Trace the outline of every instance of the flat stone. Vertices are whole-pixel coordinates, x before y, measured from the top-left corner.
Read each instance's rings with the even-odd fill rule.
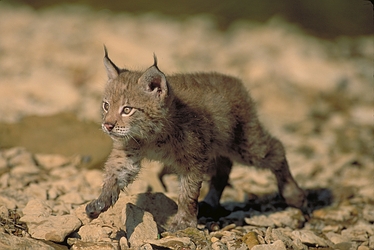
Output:
[[[270,218],[264,215],[257,215],[259,216],[254,216],[250,218],[245,218],[245,221],[247,224],[262,227],[275,227],[274,221]]]
[[[293,237],[299,239],[300,239],[301,242],[308,245],[320,246],[324,247],[329,245],[327,243],[325,240],[318,236],[313,232],[309,230],[296,230],[292,232]]]
[[[300,228],[301,226],[305,221],[305,219],[300,209],[289,207],[286,210],[274,213],[269,215],[269,218],[272,220],[276,227],[289,227],[293,229]]]
[[[107,241],[109,240],[109,236],[112,231],[111,229],[107,227],[103,227],[102,225],[94,224],[91,224],[87,225],[83,225],[83,226],[79,228],[78,234],[80,237],[81,241],[86,242],[94,242]]]
[[[327,232],[326,234],[325,232],[325,236],[333,243],[336,244],[340,243],[347,242],[350,240],[345,237],[344,237],[340,234],[335,233],[331,232]]]
[[[331,220],[341,222],[351,219],[356,216],[358,212],[356,208],[353,206],[339,206],[341,207],[333,208],[324,208],[313,211],[313,217],[318,218],[316,219]]]
[[[351,240],[352,241],[367,241],[369,236],[366,229],[362,227],[355,227],[353,228],[349,228],[342,230],[341,235],[346,238]]]
[[[249,218],[245,218],[245,222],[250,225],[258,226],[263,227],[289,227],[295,229],[300,227],[305,220],[305,219],[302,213],[299,209],[293,208],[287,208],[286,210],[265,215],[264,214],[255,216]]]

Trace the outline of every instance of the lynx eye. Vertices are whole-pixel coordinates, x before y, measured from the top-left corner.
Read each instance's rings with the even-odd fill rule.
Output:
[[[128,116],[132,114],[134,110],[132,107],[125,106],[122,110],[122,115],[124,116]]]
[[[108,112],[110,106],[108,102],[104,101],[102,105],[102,107],[105,112]]]

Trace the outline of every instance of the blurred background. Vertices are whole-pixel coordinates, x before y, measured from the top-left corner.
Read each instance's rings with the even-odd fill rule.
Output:
[[[102,64],[103,44],[107,46],[111,58],[118,66],[140,71],[152,64],[152,53],[158,56],[160,69],[166,73],[197,71],[216,71],[240,77],[257,102],[260,116],[269,129],[282,139],[293,133],[298,136],[320,135],[330,121],[340,132],[333,141],[349,152],[358,150],[367,154],[371,151],[371,143],[366,140],[373,131],[370,127],[373,123],[373,4],[365,0],[243,1],[225,1],[201,0],[179,1],[165,0],[157,1],[141,0],[137,1],[57,0],[2,0],[0,7],[0,149],[23,145],[32,152],[56,153],[67,155],[78,154],[87,155],[89,159],[105,158],[110,149],[110,141],[100,130],[100,112],[101,94],[107,77]],[[347,135],[357,139],[358,143],[346,144]],[[355,131],[347,133],[341,126],[348,124]]]
[[[295,23],[311,34],[326,38],[335,38],[342,35],[355,36],[372,34],[373,30],[372,6],[369,0],[332,0],[320,1],[306,0],[302,1],[288,0],[279,1],[265,0],[260,1],[254,0],[244,1],[236,0],[230,1],[198,0],[182,1],[164,0],[152,1],[148,0],[126,1],[73,0],[63,1],[57,0],[16,0],[12,3],[20,5],[25,3],[37,10],[63,4],[76,4],[88,6],[97,12],[106,9],[117,13],[122,12],[128,12],[134,14],[141,14],[147,12],[154,12],[175,18],[179,20],[184,20],[192,15],[203,14],[208,15],[216,22],[217,26],[220,30],[225,30],[238,20],[242,20],[263,23],[275,16],[281,17],[288,22]]]

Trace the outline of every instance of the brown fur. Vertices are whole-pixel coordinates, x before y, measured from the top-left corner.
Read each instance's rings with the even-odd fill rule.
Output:
[[[179,175],[181,187],[178,202],[178,211],[171,226],[171,231],[197,225],[197,201],[204,174],[211,174],[210,190],[205,200],[211,207],[218,207],[221,194],[227,182],[233,161],[248,165],[270,169],[277,178],[279,191],[289,205],[301,207],[304,201],[304,194],[292,177],[285,156],[285,151],[280,141],[270,135],[263,127],[258,120],[254,103],[239,79],[217,73],[175,74],[167,77],[158,69],[156,57],[153,66],[142,72],[119,69],[109,58],[105,49],[104,63],[109,79],[104,93],[103,104],[103,118],[102,129],[113,138],[113,149],[105,165],[106,174],[101,195],[85,207],[89,217],[96,217],[115,203],[121,190],[134,181],[141,168],[140,161],[144,158],[161,161]]]

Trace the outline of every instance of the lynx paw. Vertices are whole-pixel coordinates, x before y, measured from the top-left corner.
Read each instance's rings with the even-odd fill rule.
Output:
[[[298,208],[302,208],[306,206],[307,204],[306,196],[303,190],[296,185],[287,185],[283,190],[282,195],[288,205]]]
[[[182,217],[177,214],[174,218],[172,222],[169,227],[169,230],[167,231],[174,232],[175,232],[179,230],[183,230],[189,227],[196,227],[197,225],[197,221],[196,217],[192,218]]]
[[[99,197],[99,198],[92,201],[86,206],[86,213],[89,217],[93,219],[99,217],[100,213],[104,212],[111,206],[115,204],[118,199],[119,195],[119,191],[114,191],[109,194],[110,195],[105,195],[106,192],[103,192]]]

